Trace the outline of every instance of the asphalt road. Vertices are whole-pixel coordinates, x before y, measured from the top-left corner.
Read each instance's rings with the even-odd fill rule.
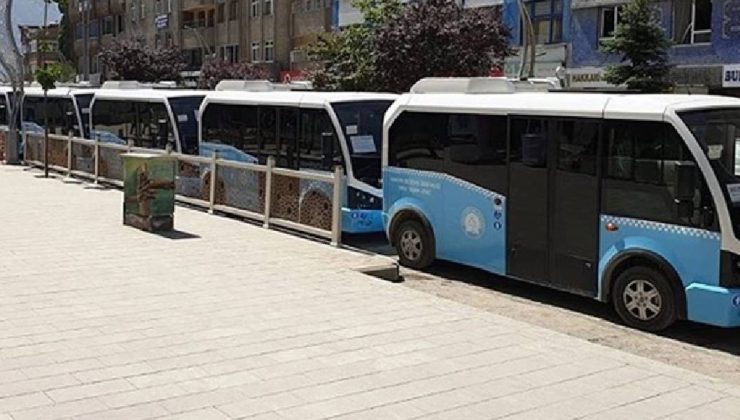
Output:
[[[447,262],[438,262],[424,272],[402,269],[404,279],[403,286],[416,289],[502,315],[607,346],[740,384],[740,329],[724,329],[683,321],[661,334],[646,333],[623,326],[611,306],[586,298],[504,278],[479,270]],[[372,252],[393,256],[393,249],[388,246],[383,235],[371,237],[351,237],[346,239],[349,245]]]

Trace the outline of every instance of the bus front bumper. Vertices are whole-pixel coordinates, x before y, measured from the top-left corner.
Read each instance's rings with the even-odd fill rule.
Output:
[[[346,233],[376,233],[384,231],[383,218],[383,214],[382,210],[360,210],[356,209],[342,208],[342,231]]]
[[[740,327],[740,288],[727,289],[723,287],[694,283],[686,288],[687,310],[688,320],[721,327]]]

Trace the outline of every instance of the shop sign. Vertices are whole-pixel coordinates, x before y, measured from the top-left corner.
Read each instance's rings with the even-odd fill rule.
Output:
[[[731,65],[727,65],[723,66],[722,81],[722,86],[726,88],[740,88],[740,64],[735,64]]]
[[[584,67],[582,68],[568,69],[568,75],[569,87],[574,88],[602,88],[615,87],[604,80],[604,73],[605,69],[600,67]]]
[[[157,29],[164,29],[168,28],[169,24],[169,15],[167,14],[163,14],[155,17],[155,25]]]

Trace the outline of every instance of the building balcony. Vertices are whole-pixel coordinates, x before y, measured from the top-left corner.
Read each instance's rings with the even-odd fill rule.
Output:
[[[214,28],[194,28],[184,27],[182,31],[182,39],[181,48],[183,49],[210,48],[212,51],[215,47],[215,37]]]
[[[215,8],[215,0],[181,0],[181,6],[180,11],[192,11],[206,9],[211,9]]]

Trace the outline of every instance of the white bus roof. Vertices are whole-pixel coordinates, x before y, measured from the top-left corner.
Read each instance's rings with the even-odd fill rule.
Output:
[[[328,104],[344,102],[382,100],[395,101],[399,95],[383,93],[349,92],[321,92],[289,91],[256,92],[246,91],[214,91],[208,93],[204,102],[203,107],[210,103],[237,105],[264,105],[287,106],[322,107]]]
[[[461,94],[455,93],[435,94],[405,94],[398,100],[398,107],[402,110],[424,112],[450,112],[495,114],[550,115],[578,117],[588,117],[621,118],[643,120],[662,120],[666,111],[670,109],[677,111],[716,107],[740,107],[740,99],[720,96],[656,94],[619,94],[552,92],[539,93],[531,92],[487,94]]]
[[[100,89],[95,92],[95,99],[114,100],[131,100],[151,102],[163,102],[167,99],[172,98],[205,96],[207,92],[194,90],[176,90],[154,89]]]

